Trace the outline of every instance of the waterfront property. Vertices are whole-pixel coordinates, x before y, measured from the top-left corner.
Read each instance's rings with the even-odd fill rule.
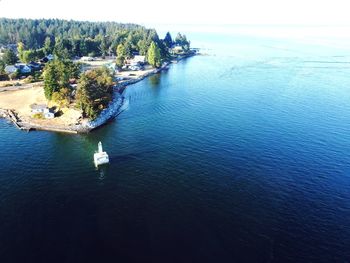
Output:
[[[42,116],[46,119],[53,119],[55,117],[54,113],[52,113],[46,104],[34,104],[30,106],[31,110],[33,114],[42,114]]]
[[[32,104],[34,105],[30,105],[31,110],[33,114],[38,113],[44,113],[44,111],[48,109],[47,105],[45,104]]]

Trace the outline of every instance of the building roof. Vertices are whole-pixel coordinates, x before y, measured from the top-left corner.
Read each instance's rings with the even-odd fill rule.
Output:
[[[144,63],[145,61],[145,56],[137,55],[135,55],[133,59],[133,62],[139,62]]]
[[[36,62],[32,61],[30,61],[27,65],[27,66],[36,67],[40,67],[40,64]]]
[[[30,105],[30,108],[33,110],[46,109],[47,107],[47,105],[45,104],[34,104]]]
[[[15,72],[17,69],[18,68],[14,65],[7,65],[4,70],[6,70],[4,71],[8,73],[11,72]]]

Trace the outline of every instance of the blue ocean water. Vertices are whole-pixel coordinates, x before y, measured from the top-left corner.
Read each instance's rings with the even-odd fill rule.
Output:
[[[350,262],[350,77],[350,48],[332,45],[320,40],[214,33],[193,33],[189,35],[193,46],[199,46],[206,55],[193,57],[172,65],[170,69],[127,88],[125,95],[130,98],[129,108],[114,121],[88,135],[69,135],[45,132],[21,132],[3,119],[0,124],[0,262],[206,262]],[[92,158],[100,140],[111,159],[110,165],[96,170]]]

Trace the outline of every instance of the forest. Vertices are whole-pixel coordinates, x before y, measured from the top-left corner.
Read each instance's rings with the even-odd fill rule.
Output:
[[[155,29],[148,29],[143,26],[132,24],[123,24],[115,22],[96,22],[50,19],[16,19],[0,18],[0,44],[4,46],[11,44],[15,44],[22,43],[24,49],[33,53],[46,55],[52,53],[59,58],[71,58],[75,56],[97,56],[116,55],[118,46],[122,44],[125,56],[130,57],[134,54],[146,55],[147,52],[153,41],[159,49],[162,59],[166,59],[169,55],[167,50],[175,44],[189,48],[190,44],[185,35],[178,34],[174,42],[169,33],[164,39],[160,39]]]

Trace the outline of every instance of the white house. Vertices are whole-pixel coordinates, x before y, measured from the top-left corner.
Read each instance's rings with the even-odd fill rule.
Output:
[[[134,58],[126,60],[126,64],[132,66],[140,66],[144,64],[145,64],[146,60],[146,57],[144,56],[139,55],[135,55]]]
[[[172,48],[171,52],[172,54],[176,54],[183,53],[183,51],[184,51],[182,46],[176,46]]]
[[[44,112],[44,117],[47,119],[53,119],[55,117],[54,114],[55,113],[50,112],[49,109],[45,109]]]
[[[86,56],[82,56],[84,57],[81,57],[81,61],[94,61],[94,58]]]
[[[44,112],[46,108],[48,111],[47,105],[43,104],[33,104],[29,107],[31,108],[31,112],[34,113],[44,113]]]
[[[31,108],[32,113],[35,114],[39,113],[43,114],[43,116],[47,119],[53,119],[55,116],[54,117],[54,113],[50,112],[50,109],[46,106],[48,105],[42,104],[34,104],[30,106]]]
[[[6,69],[4,69],[7,74],[11,74],[17,71],[18,70],[16,66],[14,65],[9,65],[4,68]]]
[[[135,55],[133,59],[132,58],[132,63],[139,64],[144,64],[146,61],[146,57],[144,56],[139,55]]]

